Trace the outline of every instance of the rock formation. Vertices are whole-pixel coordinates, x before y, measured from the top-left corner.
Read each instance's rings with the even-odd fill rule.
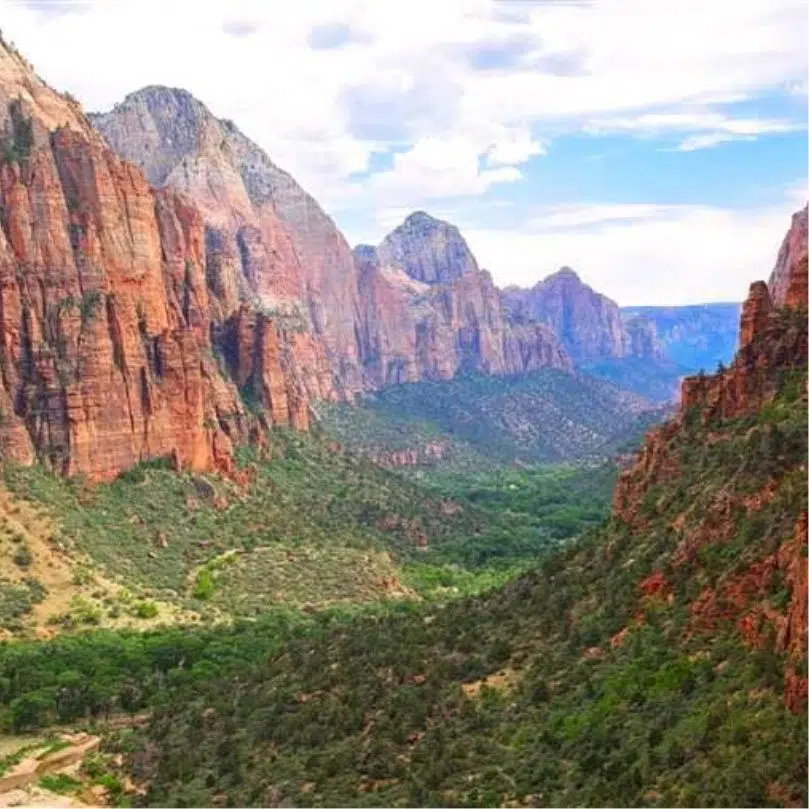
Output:
[[[536,321],[549,327],[560,339],[565,348],[576,363],[588,363],[602,360],[628,357],[661,358],[662,354],[653,321],[645,319],[635,319],[629,324],[624,323],[620,310],[615,302],[586,285],[570,267],[564,267],[529,289],[510,287],[503,290],[504,305],[514,319],[522,321]]]
[[[457,227],[418,211],[408,216],[402,224],[384,238],[377,250],[380,262],[385,266],[405,273],[414,280],[428,284],[440,284],[451,283],[465,274],[480,272],[477,263]]]
[[[231,469],[232,442],[246,440],[252,419],[243,405],[236,386],[220,368],[211,335],[239,313],[227,290],[234,278],[216,271],[210,231],[197,207],[172,188],[154,192],[141,171],[112,152],[73,100],[59,95],[38,78],[29,64],[4,42],[0,46],[0,346],[0,450],[3,458],[29,463],[38,457],[65,474],[82,473],[93,479],[108,479],[142,459],[165,456],[195,469]],[[300,340],[263,317],[252,356],[261,362],[252,370],[273,420],[306,427],[305,384],[311,366],[316,392],[321,395],[318,352],[303,344],[299,368],[295,352]],[[294,255],[269,215],[262,223],[264,231],[277,236],[273,249],[280,263],[292,262]],[[251,248],[250,234],[243,234],[248,254]]]
[[[361,319],[360,350],[368,384],[374,388],[393,382],[412,382],[424,379],[448,379],[463,371],[477,371],[497,375],[521,373],[545,367],[571,368],[571,362],[553,334],[539,323],[513,326],[506,321],[499,293],[488,272],[479,269],[463,237],[455,227],[419,212],[411,215],[376,248],[362,244],[354,249],[363,306]]]
[[[656,335],[663,354],[667,359],[683,369],[683,373],[695,373],[701,370],[712,372],[719,363],[729,364],[733,358],[738,344],[741,303],[716,303],[680,306],[622,307],[621,314],[627,326],[640,317],[654,322]]]
[[[175,188],[189,195],[202,209],[208,247],[208,275],[216,305],[227,318],[243,299],[257,298],[258,307],[300,324],[300,332],[308,332],[312,352],[323,346],[314,368],[298,361],[298,373],[310,398],[351,398],[360,391],[425,379],[447,379],[466,369],[498,374],[525,372],[544,366],[567,367],[571,364],[551,333],[538,325],[509,329],[505,324],[498,292],[487,273],[481,271],[457,228],[421,212],[413,213],[376,248],[360,246],[353,255],[335,224],[303,189],[228,121],[220,121],[186,91],[151,86],[130,95],[109,113],[91,116],[94,123],[117,152],[141,167],[155,186]]]
[[[636,532],[648,530],[643,504],[651,490],[664,491],[682,474],[683,463],[678,449],[689,419],[697,421],[707,443],[719,442],[722,436],[710,434],[734,418],[756,415],[783,387],[790,374],[805,372],[807,361],[807,309],[806,210],[794,215],[792,226],[780,252],[773,280],[774,294],[762,280],[753,283],[742,310],[739,348],[731,365],[713,375],[690,376],[683,380],[680,411],[675,418],[650,432],[633,465],[620,474],[614,497],[614,517]],[[799,509],[797,521],[788,536],[782,536],[778,550],[750,565],[747,573],[730,576],[705,590],[692,606],[695,629],[712,629],[718,619],[737,621],[739,631],[750,646],[761,646],[767,634],[763,627],[769,625],[775,628],[775,651],[787,658],[784,690],[787,707],[798,713],[806,709],[807,679],[800,673],[806,654],[807,588],[806,566],[807,520],[805,508]],[[728,480],[706,512],[698,510],[698,522],[691,521],[689,507],[672,521],[670,528],[683,537],[672,559],[674,568],[696,557],[703,544],[728,542],[737,530],[739,514],[751,514],[773,498],[788,470],[778,464],[763,489],[752,494],[736,481]],[[789,586],[789,600],[783,612],[774,609],[762,595],[778,574]],[[778,430],[768,430],[774,442],[779,440]],[[805,490],[805,457],[800,472]],[[805,404],[805,386],[797,393]]]
[[[768,285],[773,303],[777,306],[795,306],[806,302],[807,292],[805,283],[806,275],[805,267],[807,260],[807,235],[809,231],[809,205],[793,215],[791,225],[781,245]],[[799,270],[800,264],[804,264],[804,271]]]
[[[311,197],[230,122],[218,120],[186,90],[150,86],[128,96],[109,113],[90,116],[94,124],[117,153],[140,167],[154,187],[175,189],[187,195],[199,207],[205,224],[206,270],[214,312],[221,321],[232,317],[244,300],[296,333],[313,332],[307,343],[314,355],[313,365],[302,361],[296,371],[309,398],[335,398],[335,385],[350,395],[361,388],[355,333],[358,309],[356,275],[350,249],[334,224]]]
[[[324,389],[322,375],[309,368],[302,379],[310,397],[331,398],[337,390],[348,399],[363,388],[356,333],[360,323],[356,268],[347,241],[316,201],[229,121],[220,121],[187,91],[163,87],[147,87],[129,95],[110,112],[90,118],[117,153],[141,167],[155,187],[171,187],[188,194],[200,208],[205,219],[209,258],[208,278],[212,279],[225,316],[235,311],[242,299],[256,298],[259,309],[293,322],[297,328],[314,333],[312,345],[321,344],[332,374]]]
[[[625,343],[627,356],[645,359],[660,359],[663,355],[663,349],[657,334],[656,326],[653,320],[640,316],[623,320],[626,336]]]

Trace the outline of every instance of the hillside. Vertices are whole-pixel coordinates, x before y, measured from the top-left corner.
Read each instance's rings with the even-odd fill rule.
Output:
[[[806,324],[805,313],[777,310],[758,322],[731,368],[721,377],[695,378],[686,410],[653,433],[635,465],[622,476],[611,521],[533,572],[488,593],[423,613],[370,617],[288,643],[247,674],[163,700],[131,760],[132,772],[149,784],[146,805],[454,805],[806,805]],[[717,399],[716,391],[745,391],[734,399]]]
[[[38,467],[5,466],[0,502],[0,635],[52,634],[98,626],[148,628],[167,623],[190,624],[259,615],[278,608],[313,608],[428,597],[438,589],[449,597],[500,580],[603,518],[607,511],[615,467],[514,470],[506,476],[479,468],[474,480],[453,480],[439,486],[408,479],[340,450],[328,436],[275,431],[271,453],[239,452],[236,481],[202,473],[178,473],[161,461],[139,465],[111,483],[90,486],[78,479],[65,480]]]
[[[580,366],[583,372],[611,383],[625,390],[630,391],[662,406],[675,402],[679,396],[680,383],[684,375],[693,371],[665,358],[626,357],[614,359],[605,359],[598,362],[586,363]]]
[[[513,463],[554,462],[607,456],[623,443],[640,436],[644,428],[661,417],[662,411],[649,401],[588,375],[548,369],[531,374],[497,380],[481,375],[467,375],[444,383],[428,382],[388,388],[365,399],[355,407],[339,406],[319,407],[317,411],[324,429],[345,445],[389,466],[439,467],[472,470]]]

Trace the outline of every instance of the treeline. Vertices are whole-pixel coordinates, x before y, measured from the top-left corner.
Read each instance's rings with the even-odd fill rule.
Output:
[[[206,680],[236,672],[245,672],[294,639],[318,635],[334,625],[349,620],[357,611],[406,612],[411,604],[369,606],[352,610],[335,608],[312,614],[278,608],[254,621],[238,621],[233,624],[209,627],[168,627],[145,632],[94,630],[72,635],[62,635],[46,641],[17,641],[0,643],[0,731],[15,732],[28,731],[53,724],[102,718],[118,712],[135,713],[156,706],[165,694],[173,694]]]

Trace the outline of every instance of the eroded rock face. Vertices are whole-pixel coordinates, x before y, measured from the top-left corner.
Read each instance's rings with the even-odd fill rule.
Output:
[[[207,281],[208,243],[203,216],[188,199],[172,190],[153,191],[142,172],[109,149],[74,102],[48,88],[17,53],[0,44],[0,127],[4,148],[0,164],[0,447],[3,457],[27,463],[39,457],[66,474],[82,473],[95,480],[108,479],[143,459],[171,455],[181,467],[231,470],[232,443],[246,440],[251,423],[235,385],[222,374],[213,353],[211,325],[224,312],[212,303]],[[268,388],[295,387],[288,378],[299,370],[292,361],[260,369]],[[273,401],[271,418],[305,427],[304,404],[288,396],[286,415]]]
[[[768,285],[774,306],[788,305],[792,306],[805,305],[807,296],[806,283],[807,239],[809,232],[809,205],[793,215],[790,228],[785,236],[778,254],[774,268],[769,280]],[[801,272],[799,268],[802,263],[804,268]]]
[[[360,323],[357,275],[350,248],[341,233],[312,197],[230,122],[216,119],[206,107],[186,91],[163,87],[148,87],[129,95],[109,113],[92,115],[92,121],[113,148],[126,159],[141,167],[155,187],[170,187],[186,193],[201,210],[208,232],[208,275],[222,320],[232,316],[242,301],[249,301],[276,319],[288,322],[298,331],[310,331],[323,344],[333,374],[325,390],[318,393],[319,379],[306,379],[306,388],[325,399],[335,387],[348,399],[363,387],[356,333]]]
[[[428,442],[421,446],[387,451],[371,451],[366,456],[375,463],[386,468],[412,467],[433,464],[444,458],[450,449],[448,440]]]
[[[769,291],[766,284],[762,281],[757,281],[751,285],[748,296],[743,305],[740,323],[740,348],[744,349],[755,341],[757,337],[765,332],[772,308]]]
[[[360,348],[367,384],[372,387],[428,379],[448,379],[463,371],[477,371],[497,375],[521,373],[543,367],[572,368],[570,360],[551,331],[537,325],[513,326],[506,321],[499,293],[488,272],[478,269],[466,243],[455,228],[421,213],[411,216],[376,248],[363,245],[354,249],[362,301]],[[452,263],[446,256],[463,257]]]
[[[662,352],[652,320],[636,318],[631,324],[624,325],[618,304],[587,286],[571,268],[564,267],[528,290],[512,287],[502,290],[504,305],[514,318],[523,321],[536,321],[545,325],[560,339],[564,347],[576,363],[596,362],[600,360],[634,356],[646,358],[661,358]]]
[[[624,320],[624,326],[626,333],[626,344],[627,356],[649,359],[658,359],[664,356],[663,348],[658,338],[656,325],[651,319],[638,316]]]
[[[776,298],[762,280],[752,284],[742,311],[739,348],[731,365],[717,374],[687,377],[683,382],[680,412],[675,418],[649,433],[633,464],[620,475],[615,491],[613,514],[635,532],[649,529],[643,516],[644,497],[681,474],[678,441],[687,417],[697,414],[705,428],[706,440],[713,441],[708,426],[756,412],[778,392],[785,372],[806,367],[807,356],[806,301],[787,292],[806,288],[806,229],[802,229],[803,244],[787,236],[788,254],[805,256],[799,260],[782,262],[786,248],[779,253],[779,266],[788,266]],[[785,536],[777,552],[765,555],[741,573],[723,577],[716,586],[707,587],[691,605],[692,625],[695,631],[712,631],[718,621],[734,621],[745,643],[754,648],[765,643],[769,628],[775,629],[775,650],[786,658],[784,697],[787,708],[799,714],[807,705],[807,679],[800,673],[806,653],[807,587],[806,558],[807,514],[800,511],[792,536]],[[773,498],[782,481],[777,476],[755,494],[741,494],[729,483],[720,490],[711,504],[694,519],[687,507],[670,525],[683,538],[670,560],[674,568],[696,559],[701,546],[726,542],[736,533],[739,512],[753,513]],[[763,595],[778,572],[791,591],[785,610],[774,609]],[[790,234],[805,220],[805,211],[795,216]]]
[[[465,274],[480,272],[475,259],[458,229],[449,223],[434,218],[419,210],[408,216],[402,224],[384,238],[377,250],[381,264],[392,269],[401,271],[417,281],[428,284],[443,284],[453,282]]]
[[[311,197],[230,122],[218,120],[186,91],[151,86],[132,94],[108,113],[91,118],[116,151],[143,168],[154,185],[176,188],[188,194],[200,207],[206,227],[207,272],[212,310],[221,321],[231,317],[242,301],[254,298],[281,323],[292,322],[298,335],[308,333],[312,352],[322,345],[325,362],[318,362],[319,373],[313,377],[300,357],[296,360],[308,395],[314,398],[338,397],[351,400],[358,391],[426,379],[448,379],[466,369],[495,374],[516,373],[547,366],[571,367],[555,336],[538,326],[508,329],[498,294],[488,273],[482,272],[457,228],[421,212],[413,213],[376,248],[359,248],[353,256],[341,232]],[[331,381],[324,382],[324,363],[331,368]]]

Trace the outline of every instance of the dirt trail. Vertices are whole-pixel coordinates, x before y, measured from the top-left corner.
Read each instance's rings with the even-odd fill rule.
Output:
[[[91,736],[88,732],[75,734],[63,734],[59,741],[64,745],[53,749],[53,743],[45,743],[29,751],[19,762],[8,769],[0,778],[0,806],[24,805],[8,801],[16,799],[21,791],[26,792],[28,787],[35,785],[43,775],[52,775],[63,773],[72,775],[87,754],[97,751],[101,743],[101,736]]]

